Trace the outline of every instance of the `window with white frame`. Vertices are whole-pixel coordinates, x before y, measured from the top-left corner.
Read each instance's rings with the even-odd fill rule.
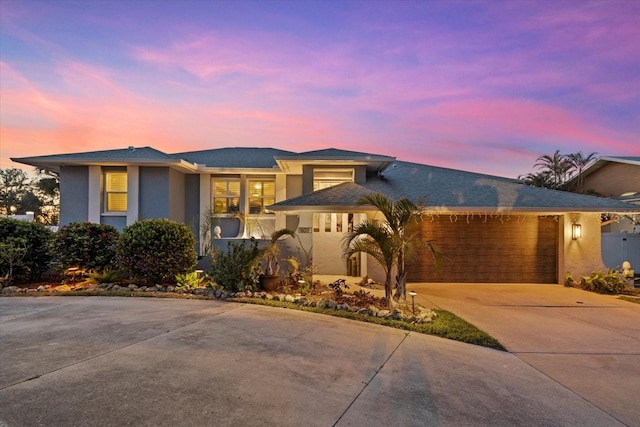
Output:
[[[239,212],[240,200],[240,194],[241,184],[239,179],[235,178],[214,178],[212,187],[213,189],[213,204],[214,212],[220,214],[233,214]]]
[[[314,169],[314,191],[338,185],[345,182],[354,182],[354,169]]]
[[[104,170],[104,208],[105,212],[127,212],[127,174],[126,170]]]
[[[249,214],[259,214],[263,213],[266,207],[274,203],[275,203],[275,179],[249,179]]]

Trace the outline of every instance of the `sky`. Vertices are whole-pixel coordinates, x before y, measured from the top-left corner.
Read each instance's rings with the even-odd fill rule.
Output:
[[[28,1],[0,0],[0,168],[33,168],[11,162],[10,158],[148,146],[170,153],[226,147],[271,147],[299,152],[330,147],[392,156],[402,160],[514,178],[532,171],[538,155],[595,151],[599,155],[640,156],[640,1],[496,1],[359,1],[267,0],[252,1],[126,0]]]

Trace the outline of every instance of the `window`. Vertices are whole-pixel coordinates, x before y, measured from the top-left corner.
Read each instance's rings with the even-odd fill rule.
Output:
[[[353,182],[354,178],[354,173],[353,169],[314,169],[314,191],[338,185],[345,182]]]
[[[106,212],[127,212],[127,171],[105,171],[104,178],[105,176],[105,199],[104,203]]]
[[[249,214],[259,214],[264,213],[265,207],[275,203],[275,180],[249,180]]]
[[[239,212],[240,192],[240,179],[213,179],[213,202],[214,212],[220,214],[231,214]]]

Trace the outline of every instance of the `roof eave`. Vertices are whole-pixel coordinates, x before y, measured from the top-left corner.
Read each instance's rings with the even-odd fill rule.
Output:
[[[147,166],[168,167],[185,172],[197,172],[197,166],[181,159],[170,160],[148,159],[109,159],[105,158],[101,159],[72,159],[61,161],[53,161],[35,157],[33,158],[11,158],[15,162],[25,164],[41,169],[60,171],[61,166]]]

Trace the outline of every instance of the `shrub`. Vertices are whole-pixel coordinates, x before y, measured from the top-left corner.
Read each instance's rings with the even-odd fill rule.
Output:
[[[115,283],[125,279],[125,275],[120,271],[111,269],[112,268],[107,268],[102,271],[98,272],[94,271],[89,273],[88,274],[89,281],[99,284],[106,283]]]
[[[0,274],[5,275],[9,281],[25,282],[40,279],[49,267],[51,259],[51,245],[53,238],[53,233],[40,223],[22,221],[9,218],[0,218]]]
[[[210,257],[211,259],[212,271],[211,275],[215,282],[229,291],[235,292],[243,290],[248,287],[253,287],[257,284],[259,273],[259,264],[263,251],[258,248],[258,241],[253,238],[250,241],[244,240],[240,242],[229,241],[227,245],[226,251],[218,249],[214,250]]]
[[[136,222],[124,228],[118,241],[116,253],[118,265],[127,271],[133,278],[143,281],[151,281],[155,283],[175,283],[175,275],[191,270],[195,266],[197,259],[195,248],[196,243],[194,235],[186,225],[165,219],[151,219]]]
[[[116,248],[118,237],[118,230],[111,225],[85,222],[74,222],[61,228],[57,234],[55,241],[55,255],[61,268],[77,267],[81,269],[101,271],[112,267],[115,260]]]
[[[196,271],[191,272],[178,274],[175,277],[177,285],[176,290],[187,290],[198,287],[202,281],[198,272]]]
[[[625,292],[627,289],[627,281],[622,273],[614,269],[610,269],[605,272],[597,271],[593,272],[588,276],[583,276],[579,281],[575,281],[570,273],[567,273],[565,277],[565,286],[576,286],[576,285],[582,289],[603,294],[619,294]]]

